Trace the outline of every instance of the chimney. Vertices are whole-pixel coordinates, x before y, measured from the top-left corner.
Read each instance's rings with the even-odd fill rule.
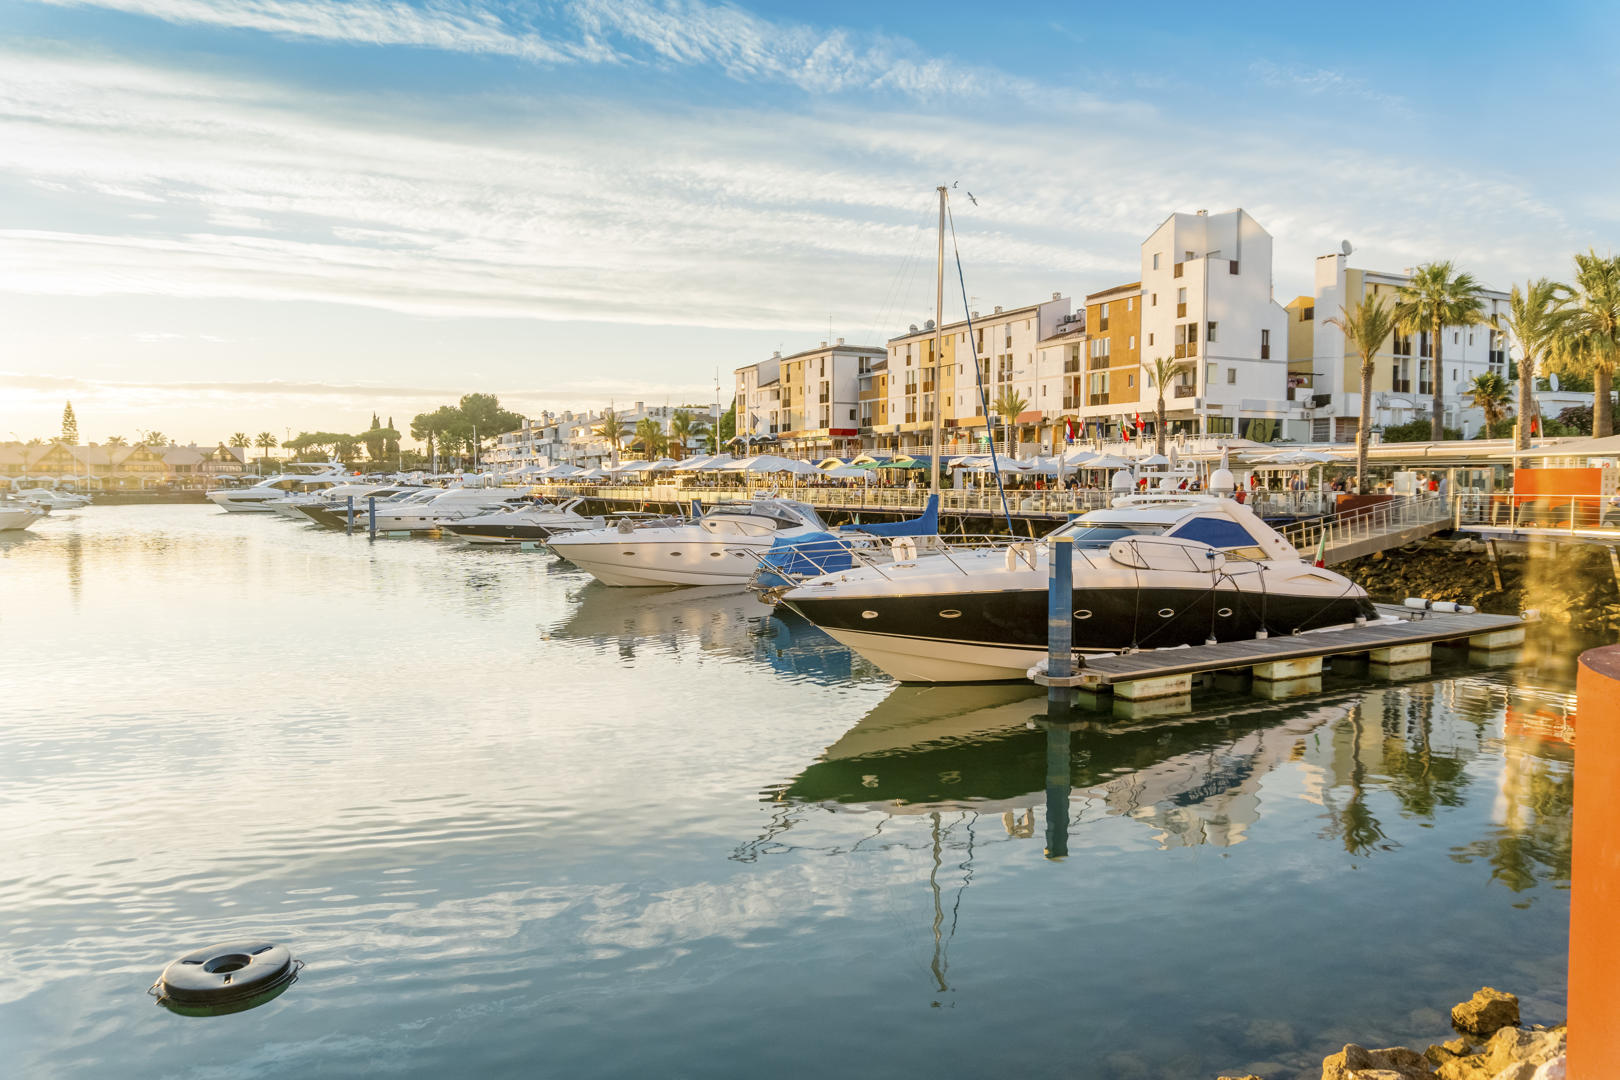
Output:
[[[781,354],[780,350],[774,350],[772,359],[780,359],[782,354]]]
[[[1003,309],[1002,305],[997,305],[994,309],[994,314],[998,314],[1002,313]]]
[[[820,349],[826,349],[829,343],[825,340],[822,340],[819,344]]]
[[[1062,296],[1061,292],[1055,290],[1052,294],[1052,299],[1055,301],[1060,300]]]
[[[836,344],[839,346],[845,346],[845,340],[842,336],[836,339]]]

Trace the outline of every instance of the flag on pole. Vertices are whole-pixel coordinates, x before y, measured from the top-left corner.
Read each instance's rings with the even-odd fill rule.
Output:
[[[1315,556],[1313,565],[1318,568],[1325,568],[1325,555],[1326,533],[1324,529],[1320,536]]]
[[[1138,410],[1134,416],[1134,427],[1139,435],[1144,431],[1145,425]]]
[[[1121,436],[1123,441],[1128,444],[1131,440],[1131,428],[1127,425],[1123,425],[1121,431]]]
[[[1075,430],[1072,418],[1066,418],[1065,423],[1065,442],[1068,444],[1073,444],[1075,440]]]

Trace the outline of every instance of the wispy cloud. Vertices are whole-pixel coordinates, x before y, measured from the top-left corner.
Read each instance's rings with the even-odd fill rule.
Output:
[[[606,64],[713,68],[738,81],[787,83],[814,94],[889,90],[915,98],[1029,92],[1033,84],[992,68],[966,64],[949,57],[931,57],[904,38],[771,20],[731,5],[687,0],[569,0],[537,9],[529,5],[442,0],[414,4],[396,0],[85,0],[37,0],[56,5],[114,10],[184,25],[196,25],[353,45],[405,47],[506,56],[544,65]]]
[[[1401,114],[1411,114],[1411,105],[1401,96],[1377,90],[1362,79],[1331,69],[1278,64],[1268,60],[1251,62],[1249,70],[1252,77],[1262,85],[1314,97],[1325,96],[1364,101]]]

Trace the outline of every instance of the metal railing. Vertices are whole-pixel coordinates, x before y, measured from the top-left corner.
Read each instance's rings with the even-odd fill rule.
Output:
[[[1461,530],[1470,526],[1506,530],[1535,530],[1539,532],[1590,533],[1620,535],[1620,504],[1614,496],[1590,495],[1563,496],[1465,493],[1455,497],[1454,525]]]
[[[744,499],[771,494],[808,503],[816,508],[858,512],[863,510],[919,513],[925,508],[929,494],[924,485],[915,490],[906,488],[809,486],[765,480],[750,480],[743,483],[625,485],[558,485],[547,488],[548,496],[581,496],[639,503],[676,503],[688,505],[694,500],[710,503]],[[1006,507],[1016,514],[1059,517],[1107,506],[1111,496],[1108,491],[1084,489],[1056,490],[1008,490]],[[941,511],[999,516],[1002,511],[1001,495],[993,487],[944,489],[941,493]]]
[[[1283,527],[1278,531],[1302,553],[1309,554],[1315,551],[1325,538],[1327,549],[1401,532],[1412,527],[1452,520],[1452,500],[1438,495],[1407,496],[1399,496],[1389,501]]]

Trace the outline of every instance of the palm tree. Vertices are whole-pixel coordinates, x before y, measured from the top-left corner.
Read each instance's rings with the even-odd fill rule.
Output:
[[[1553,357],[1563,368],[1591,371],[1594,386],[1593,435],[1599,438],[1613,434],[1611,395],[1613,373],[1620,360],[1620,257],[1604,258],[1589,250],[1588,254],[1575,256],[1577,271],[1573,297],[1553,350]]]
[[[703,435],[707,429],[706,424],[697,416],[686,410],[676,410],[671,419],[669,438],[669,449],[677,460],[683,457],[688,439]]]
[[[994,410],[1004,418],[1004,437],[1009,444],[1008,455],[1014,460],[1017,456],[1017,442],[1016,435],[1011,433],[1016,431],[1016,417],[1023,412],[1028,403],[1027,399],[1009,385],[1003,387],[993,404]]]
[[[620,442],[627,433],[626,424],[615,414],[614,409],[610,408],[604,411],[603,417],[598,429],[599,434],[611,444],[611,465],[615,467],[619,464],[619,458]]]
[[[1360,410],[1357,441],[1356,491],[1365,492],[1371,412],[1372,383],[1375,356],[1392,334],[1396,324],[1395,313],[1376,296],[1367,296],[1351,307],[1341,306],[1339,315],[1328,320],[1328,324],[1337,327],[1344,336],[1346,344],[1360,356]]]
[[[1494,372],[1485,372],[1475,377],[1468,388],[1476,407],[1483,409],[1485,422],[1484,438],[1492,438],[1497,426],[1502,420],[1510,403],[1511,393],[1507,381],[1500,375]]]
[[[243,432],[237,432],[230,435],[229,444],[232,448],[243,449],[247,448],[251,445],[251,441],[248,435]]]
[[[107,447],[123,447],[127,445],[127,439],[123,436],[119,435],[115,435],[106,438],[103,445]]]
[[[1516,450],[1528,449],[1530,437],[1529,421],[1534,411],[1534,389],[1542,361],[1548,357],[1558,341],[1567,317],[1565,308],[1571,292],[1567,287],[1543,277],[1531,281],[1522,289],[1516,285],[1512,288],[1508,312],[1498,315],[1494,328],[1499,332],[1509,332],[1518,342],[1523,353],[1518,365],[1518,428],[1516,436]]]
[[[1456,270],[1450,260],[1420,265],[1407,283],[1398,289],[1394,314],[1397,327],[1404,334],[1429,332],[1433,349],[1431,439],[1436,442],[1443,441],[1443,331],[1446,326],[1463,326],[1482,322],[1483,303],[1480,284],[1470,274]]]
[[[1166,446],[1166,417],[1165,394],[1168,383],[1187,368],[1187,362],[1183,360],[1175,360],[1159,357],[1153,361],[1153,372],[1157,394],[1155,410],[1155,422],[1156,454],[1164,455]]]
[[[141,442],[152,447],[163,447],[169,445],[169,441],[166,435],[160,431],[156,430],[141,432]]]
[[[649,416],[638,421],[634,430],[635,441],[641,444],[645,460],[651,461],[663,452],[668,440],[659,423]]]
[[[262,431],[255,437],[254,444],[262,450],[261,458],[268,458],[270,450],[279,445],[279,440],[270,431]]]

